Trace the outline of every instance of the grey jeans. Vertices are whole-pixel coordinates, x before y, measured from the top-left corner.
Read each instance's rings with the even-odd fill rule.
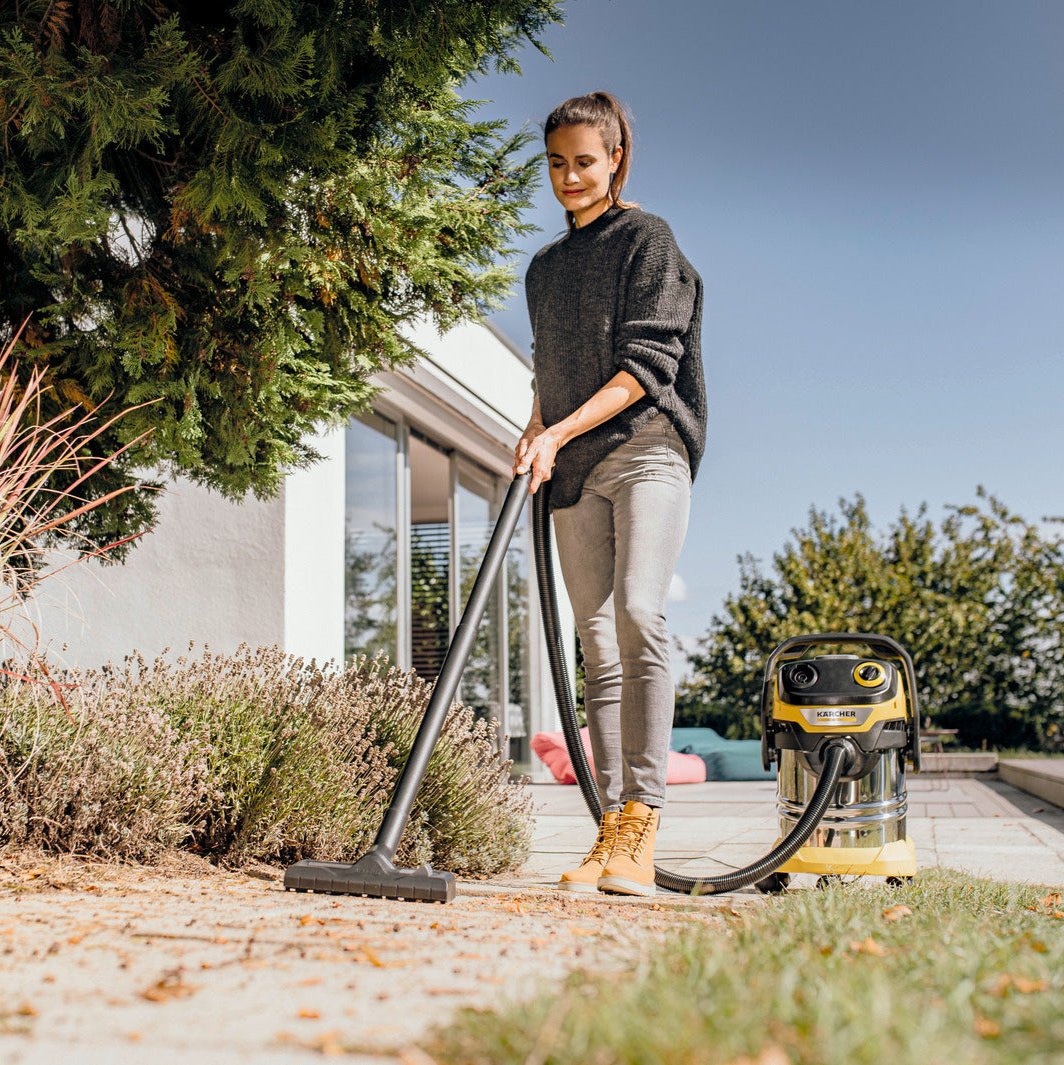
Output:
[[[685,445],[666,415],[659,412],[633,438],[607,455],[589,474],[577,504],[554,511],[554,526],[563,578],[574,609],[585,665],[585,705],[602,809],[617,810],[630,799],[658,807],[664,806],[667,755],[674,712],[675,696],[664,611],[666,596],[687,529],[691,489],[690,469]]]

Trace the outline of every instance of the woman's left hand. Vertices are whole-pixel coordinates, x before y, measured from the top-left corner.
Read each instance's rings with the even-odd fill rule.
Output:
[[[522,475],[530,470],[532,474],[529,487],[530,493],[535,493],[542,482],[550,480],[558,451],[563,442],[556,432],[549,428],[541,432],[527,445],[515,470],[517,475]]]

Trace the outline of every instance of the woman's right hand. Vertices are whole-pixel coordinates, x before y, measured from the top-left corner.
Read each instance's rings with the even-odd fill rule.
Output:
[[[556,431],[545,428],[541,423],[530,423],[518,444],[515,452],[514,475],[518,476],[530,471],[532,475],[529,484],[529,491],[534,494],[542,482],[551,478],[557,452],[562,443]]]
[[[542,422],[532,420],[527,426],[515,449],[515,454],[513,466],[513,475],[517,476],[527,471],[526,459],[529,449],[538,436],[546,430]]]

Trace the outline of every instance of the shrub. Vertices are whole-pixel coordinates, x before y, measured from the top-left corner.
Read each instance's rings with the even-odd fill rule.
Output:
[[[226,862],[354,859],[368,847],[376,832],[432,690],[424,681],[377,658],[361,658],[345,670],[322,668],[276,649],[241,646],[233,656],[204,650],[198,658],[181,656],[174,665],[161,656],[149,664],[141,655],[128,656],[122,665],[68,673],[72,719],[66,720],[33,685],[12,683],[0,695],[0,841],[120,859],[149,860],[170,846],[183,846]],[[511,783],[491,728],[457,703],[451,708],[398,854],[400,863],[426,862],[467,875],[490,874],[519,865],[529,853],[528,801],[521,786]]]

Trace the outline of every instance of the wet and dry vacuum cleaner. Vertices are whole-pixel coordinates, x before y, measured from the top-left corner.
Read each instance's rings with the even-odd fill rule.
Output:
[[[889,637],[871,633],[819,633],[786,639],[770,655],[765,672],[761,701],[762,753],[765,768],[778,763],[777,806],[781,837],[767,855],[745,867],[714,876],[690,877],[657,867],[655,881],[660,889],[696,895],[734,891],[752,884],[765,893],[785,890],[792,873],[817,873],[820,885],[843,875],[880,875],[897,882],[915,875],[915,849],[906,835],[906,763],[919,770],[919,712],[913,663],[907,652]],[[393,864],[397,847],[474,642],[476,633],[521,514],[531,474],[526,473],[512,482],[416,736],[374,844],[364,857],[353,863],[299,861],[285,870],[284,885],[289,890],[446,902],[455,897],[454,875],[424,866],[409,870]],[[602,816],[597,791],[579,735],[579,725],[569,686],[557,609],[549,514],[549,481],[533,497],[533,535],[538,589],[552,678],[567,746],[586,805],[596,825]],[[864,655],[837,650],[863,646]]]

